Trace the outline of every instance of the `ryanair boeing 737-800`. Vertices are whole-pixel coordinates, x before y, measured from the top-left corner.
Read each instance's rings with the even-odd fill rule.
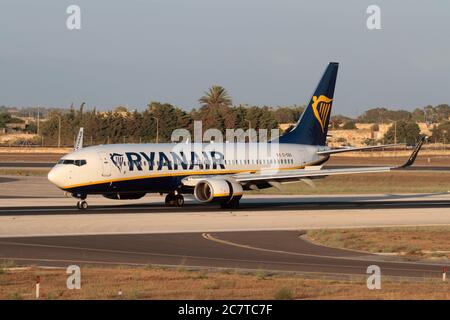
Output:
[[[99,194],[111,199],[139,199],[147,193],[157,193],[166,194],[166,205],[183,206],[184,202],[183,194],[193,194],[196,200],[204,203],[215,202],[226,208],[238,206],[244,190],[255,190],[273,187],[278,187],[282,184],[302,181],[311,185],[312,180],[332,175],[384,172],[408,166],[413,163],[423,142],[422,138],[405,164],[399,167],[385,167],[330,169],[321,169],[320,165],[327,161],[331,154],[358,150],[378,148],[386,146],[333,149],[326,146],[326,140],[338,68],[338,63],[329,63],[306,109],[294,128],[277,139],[264,144],[258,143],[202,143],[116,144],[93,146],[82,148],[82,130],[77,141],[75,151],[62,157],[48,174],[48,179],[57,186],[79,200],[77,206],[81,209],[87,209],[86,197],[91,194]]]

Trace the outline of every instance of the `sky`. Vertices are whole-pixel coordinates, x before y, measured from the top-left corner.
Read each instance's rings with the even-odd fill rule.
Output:
[[[374,107],[411,110],[431,104],[450,103],[450,1],[390,0],[303,1],[297,0],[131,0],[127,1],[49,0],[32,1],[16,0],[2,0],[0,7],[0,105],[65,107],[85,101],[88,108],[108,109],[120,104],[141,110],[151,101],[169,102],[186,110],[198,107],[198,98],[212,85],[220,85],[226,88],[236,104],[265,105],[306,105],[328,61],[336,61],[341,63],[336,88],[333,113],[354,116]],[[73,3],[81,8],[81,30],[68,30],[66,8]],[[381,30],[369,30],[366,25],[368,5],[377,4],[381,10]]]

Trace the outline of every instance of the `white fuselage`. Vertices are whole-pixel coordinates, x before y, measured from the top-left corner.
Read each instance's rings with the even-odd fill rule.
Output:
[[[294,144],[262,143],[211,143],[207,144],[189,143],[187,144],[119,144],[92,146],[77,150],[62,157],[48,175],[49,180],[61,189],[74,193],[89,194],[115,192],[169,192],[178,188],[182,179],[189,176],[200,175],[209,176],[213,175],[247,173],[259,172],[265,170],[280,170],[299,169],[322,162],[324,158],[317,155],[317,151],[325,147]]]

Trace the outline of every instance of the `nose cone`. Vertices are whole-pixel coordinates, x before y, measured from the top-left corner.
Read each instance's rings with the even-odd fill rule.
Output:
[[[49,181],[57,186],[57,187],[62,188],[64,184],[64,175],[62,171],[63,171],[61,167],[57,165],[51,169],[47,176]]]

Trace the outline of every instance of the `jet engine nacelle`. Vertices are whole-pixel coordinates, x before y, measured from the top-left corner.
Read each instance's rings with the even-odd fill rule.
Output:
[[[109,193],[101,194],[106,198],[116,200],[130,200],[139,199],[145,196],[147,194],[145,193],[124,193],[116,192],[113,192]]]
[[[241,185],[237,182],[220,178],[212,178],[199,181],[195,186],[194,191],[194,195],[197,200],[201,202],[223,202],[227,203],[233,200],[238,200],[242,197],[243,189]]]

